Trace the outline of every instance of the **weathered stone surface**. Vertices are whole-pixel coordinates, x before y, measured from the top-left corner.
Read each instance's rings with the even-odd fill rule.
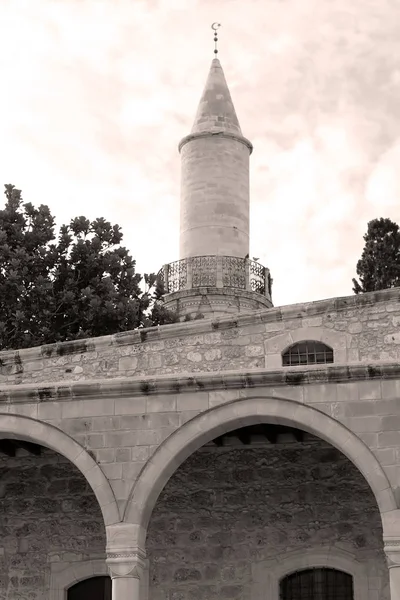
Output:
[[[47,600],[49,591],[49,558],[52,553],[84,553],[87,557],[105,553],[105,530],[101,513],[95,497],[84,477],[72,464],[50,450],[46,450],[41,456],[18,456],[10,459],[0,455],[0,546],[2,550],[0,557],[0,598],[6,600]]]
[[[334,449],[321,443],[310,445],[274,446],[228,449],[204,448],[191,456],[172,476],[158,500],[150,522],[147,545],[150,561],[150,599],[157,600],[168,598],[237,598],[251,600],[252,565],[267,558],[301,549],[308,550],[321,545],[345,547],[375,572],[374,585],[381,600],[388,600],[385,590],[388,580],[383,548],[380,518],[375,500],[362,477],[345,457]]]
[[[398,324],[400,317],[399,290],[393,289],[356,296],[269,309],[252,314],[208,320],[203,320],[132,332],[77,342],[69,342],[14,352],[0,352],[0,384],[43,383],[42,399],[49,400],[50,391],[45,388],[45,383],[65,381],[83,381],[87,379],[158,375],[191,372],[207,372],[240,369],[254,370],[269,364],[263,353],[268,354],[270,363],[275,340],[286,332],[289,345],[295,331],[303,339],[320,339],[334,348],[337,362],[397,361],[400,356]],[[279,341],[275,351],[279,353],[281,345]]]

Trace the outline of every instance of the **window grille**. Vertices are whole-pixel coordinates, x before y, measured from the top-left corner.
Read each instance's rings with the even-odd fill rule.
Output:
[[[68,589],[67,598],[69,600],[111,600],[111,578],[108,576],[96,576],[82,581],[74,585]]]
[[[304,341],[294,344],[283,353],[282,358],[283,366],[296,366],[303,365],[324,364],[333,363],[333,349],[321,342],[309,340],[308,341]]]
[[[290,574],[281,581],[280,588],[280,600],[354,600],[353,585],[353,579],[351,575],[334,569],[324,568],[315,568],[301,571]]]

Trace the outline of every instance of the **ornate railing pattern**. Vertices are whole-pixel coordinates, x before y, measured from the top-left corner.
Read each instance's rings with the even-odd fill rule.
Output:
[[[266,269],[262,265],[257,262],[253,261],[249,261],[250,263],[250,282],[252,291],[265,295],[266,285]]]
[[[179,260],[169,264],[167,272],[168,288],[168,292],[173,292],[181,290],[186,288],[187,284],[187,262],[183,260]]]
[[[228,287],[235,288],[246,289],[246,259],[243,259],[235,257],[226,257],[222,257],[222,275],[223,287]]]
[[[166,293],[170,293],[202,287],[225,288],[233,288],[256,292],[264,296],[271,296],[271,281],[269,270],[257,262],[244,258],[229,256],[221,256],[209,255],[187,258],[164,265],[158,274],[159,279],[163,283]]]
[[[185,260],[191,260],[192,276],[192,287],[216,287],[217,283],[217,256],[201,256]]]

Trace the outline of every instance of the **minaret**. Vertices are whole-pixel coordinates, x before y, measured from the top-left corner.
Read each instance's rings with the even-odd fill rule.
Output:
[[[180,247],[180,260],[165,266],[159,275],[163,277],[166,291],[166,307],[178,311],[180,318],[201,316],[213,318],[219,316],[271,307],[271,281],[268,270],[257,262],[249,260],[249,157],[253,149],[251,142],[243,136],[220,61],[214,57],[191,132],[180,141],[179,148],[181,159]],[[216,24],[213,24],[216,55],[217,45]]]
[[[249,254],[249,158],[253,146],[242,134],[222,68],[219,61],[216,57],[212,63],[191,132],[179,144],[181,159],[180,258],[206,255],[233,256],[243,258]]]

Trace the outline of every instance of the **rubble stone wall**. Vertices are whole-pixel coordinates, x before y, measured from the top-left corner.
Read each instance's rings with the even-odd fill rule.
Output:
[[[157,502],[148,528],[147,549],[150,565],[150,583],[149,600],[254,599],[253,569],[259,562],[296,550],[310,552],[319,547],[336,547],[348,552],[368,570],[370,591],[367,600],[388,600],[388,577],[383,551],[381,522],[375,500],[363,477],[343,455],[322,441],[301,444],[257,446],[244,448],[227,448],[203,447],[181,465],[168,482]],[[103,521],[93,493],[73,466],[51,450],[39,457],[27,455],[0,459],[0,600],[49,600],[51,570],[61,564],[105,556],[105,535]]]
[[[52,382],[77,382],[92,379],[109,379],[123,377],[137,377],[236,370],[253,370],[263,368],[275,368],[281,364],[272,339],[286,335],[286,343],[291,344],[291,332],[298,331],[301,339],[320,339],[335,349],[335,362],[397,361],[400,356],[400,291],[396,289],[356,296],[269,309],[246,315],[169,325],[98,338],[50,345],[13,352],[0,352],[0,384],[48,384]]]
[[[43,454],[39,456],[22,455],[15,458],[0,456],[0,600],[48,600],[51,566],[61,560],[68,561],[101,556],[105,557],[105,530],[101,513],[95,497],[82,474],[68,461],[59,455],[49,450],[43,450]]]
[[[170,479],[158,500],[150,522],[147,545],[150,562],[150,600],[220,600],[255,600],[253,567],[263,561],[298,550],[306,553],[320,547],[345,549],[365,566],[368,577],[369,596],[364,600],[389,600],[387,567],[384,556],[380,518],[374,498],[362,477],[346,458],[327,444],[306,444],[228,449],[202,448],[190,457]]]

